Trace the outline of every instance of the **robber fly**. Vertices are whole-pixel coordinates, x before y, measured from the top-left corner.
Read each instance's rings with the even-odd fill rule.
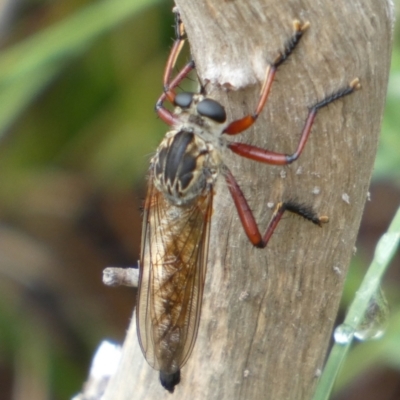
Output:
[[[263,236],[260,232],[251,210],[236,180],[221,158],[222,149],[226,148],[243,157],[272,165],[287,165],[296,160],[301,154],[310,134],[312,125],[318,110],[334,101],[351,93],[360,87],[359,80],[355,79],[347,86],[311,106],[296,151],[290,155],[270,151],[242,143],[226,140],[224,135],[237,135],[252,126],[265,105],[277,69],[289,56],[298,44],[309,24],[297,21],[293,23],[294,32],[287,42],[284,49],[268,67],[255,113],[230,122],[226,122],[226,113],[223,106],[203,93],[175,92],[176,88],[195,66],[192,60],[171,80],[172,71],[184,43],[184,28],[178,13],[176,13],[176,38],[167,63],[164,75],[164,91],[156,105],[156,113],[172,128],[165,136],[151,161],[148,180],[148,189],[144,210],[137,318],[138,335],[141,348],[146,359],[151,366],[160,372],[161,384],[171,393],[180,380],[180,370],[189,358],[195,342],[199,324],[206,269],[215,182],[220,174],[225,178],[245,232],[253,246],[264,249],[285,211],[293,212],[318,225],[327,221],[327,217],[319,217],[311,208],[292,202],[282,202],[277,205]],[[163,106],[164,101],[170,101],[175,107],[173,113]]]

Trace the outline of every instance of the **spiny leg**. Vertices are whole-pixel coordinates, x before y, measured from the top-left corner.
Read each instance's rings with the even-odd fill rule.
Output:
[[[238,134],[249,128],[250,126],[254,124],[266,103],[277,69],[291,54],[299,42],[305,31],[309,26],[308,21],[302,25],[297,19],[293,23],[294,32],[292,36],[285,45],[284,51],[278,55],[272,64],[268,66],[263,84],[262,86],[258,103],[256,110],[254,114],[250,114],[242,118],[232,122],[225,128],[224,133],[232,135]]]
[[[182,21],[180,17],[180,14],[176,7],[174,7],[173,12],[175,16],[175,40],[170,52],[168,60],[165,68],[163,80],[164,88],[166,92],[169,88],[171,77],[172,72],[181,51],[183,47],[186,38],[186,34],[184,26]]]
[[[318,111],[322,108],[335,101],[354,92],[361,87],[358,77],[351,81],[347,87],[343,88],[332,94],[326,97],[309,108],[309,112],[303,129],[301,135],[297,148],[294,153],[289,155],[282,153],[278,153],[242,143],[229,143],[228,146],[233,152],[241,156],[257,161],[269,164],[278,165],[287,165],[298,159],[304,148],[310,134],[312,126]]]
[[[169,55],[164,74],[163,80],[164,90],[162,94],[159,98],[156,104],[155,109],[160,118],[169,125],[173,125],[176,121],[176,119],[170,111],[163,107],[163,101],[168,100],[173,104],[175,97],[175,89],[188,75],[195,67],[194,61],[190,60],[175,77],[171,82],[171,76],[177,60],[184,45],[186,35],[183,23],[181,20],[180,15],[176,7],[172,10],[175,14],[175,32],[176,38]]]
[[[287,202],[281,202],[277,204],[270,221],[263,236],[261,234],[253,214],[243,193],[235,178],[234,177],[227,167],[225,167],[225,178],[226,180],[240,219],[246,234],[250,241],[255,247],[262,248],[266,247],[267,244],[286,210],[298,215],[306,219],[319,226],[328,221],[328,217],[324,216],[319,217],[311,207],[302,205],[293,201]]]

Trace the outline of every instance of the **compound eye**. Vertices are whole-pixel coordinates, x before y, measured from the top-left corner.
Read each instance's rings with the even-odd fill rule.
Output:
[[[189,108],[192,102],[193,97],[193,93],[187,92],[182,92],[175,95],[174,104],[184,109]]]
[[[217,122],[221,123],[225,122],[226,118],[226,114],[225,110],[222,105],[215,101],[211,99],[205,99],[198,103],[197,108],[197,112],[201,115],[209,118]]]

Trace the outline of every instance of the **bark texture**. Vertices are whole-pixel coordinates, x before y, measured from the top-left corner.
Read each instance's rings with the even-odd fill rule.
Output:
[[[320,111],[305,149],[299,160],[287,167],[272,167],[228,154],[226,162],[239,182],[263,231],[271,215],[271,206],[281,200],[294,199],[313,206],[319,214],[329,216],[330,222],[319,228],[294,216],[284,217],[266,249],[253,248],[245,235],[223,179],[217,185],[207,273],[199,333],[192,355],[182,370],[182,381],[172,396],[176,399],[247,399],[302,400],[311,398],[324,361],[368,191],[380,130],[389,72],[392,26],[389,2],[372,0],[289,0],[285,1],[271,0],[223,1],[217,0],[176,0],[184,22],[200,79],[207,84],[207,92],[224,105],[231,120],[253,112],[268,61],[272,61],[291,34],[293,20],[310,21],[310,27],[292,56],[279,70],[267,104],[254,128],[242,134],[240,140],[277,152],[291,153],[296,148],[309,106],[359,76],[362,89]],[[133,318],[124,346],[124,353],[118,374],[111,380],[105,400],[160,399],[173,398],[160,385],[157,372],[147,365],[140,351]]]

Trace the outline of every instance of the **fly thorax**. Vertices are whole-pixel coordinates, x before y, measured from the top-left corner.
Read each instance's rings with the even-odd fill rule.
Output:
[[[206,190],[210,190],[211,185],[217,177],[219,165],[219,159],[212,146],[198,136],[191,132],[182,130],[169,137],[169,134],[160,145],[155,156],[152,161],[152,166],[154,174],[154,182],[157,189],[164,193],[168,200],[175,205],[181,205],[186,204],[192,201]]]

